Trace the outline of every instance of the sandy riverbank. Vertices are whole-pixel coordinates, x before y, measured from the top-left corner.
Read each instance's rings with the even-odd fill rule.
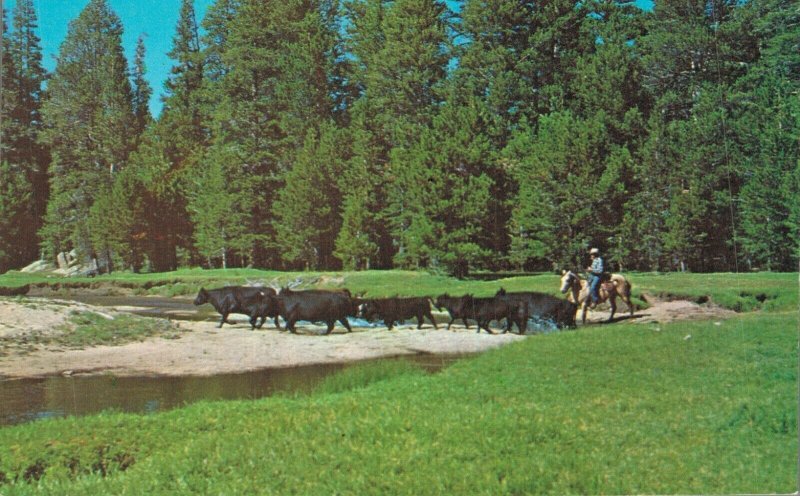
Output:
[[[62,374],[111,374],[119,376],[156,375],[174,376],[185,375],[208,375],[324,363],[338,363],[383,357],[423,353],[446,354],[476,353],[532,337],[507,334],[476,333],[474,325],[467,329],[455,324],[449,332],[441,324],[436,331],[427,321],[420,331],[414,325],[403,325],[390,331],[383,327],[356,327],[351,334],[338,324],[331,335],[322,336],[323,326],[298,326],[299,334],[277,331],[269,321],[261,330],[251,331],[242,315],[239,324],[218,329],[213,321],[175,321],[176,331],[167,337],[155,337],[118,346],[95,346],[83,349],[65,349],[56,345],[42,344],[23,346],[33,335],[54,332],[75,312],[93,312],[110,319],[126,313],[124,307],[112,308],[42,298],[0,299],[0,337],[6,345],[0,357],[0,378],[38,377]],[[723,318],[731,316],[732,312],[710,305],[700,305],[686,301],[656,301],[651,299],[649,308],[626,320],[633,322],[667,322],[680,319]],[[608,317],[607,311],[590,312],[591,326]],[[627,313],[621,312],[617,316],[625,317]]]

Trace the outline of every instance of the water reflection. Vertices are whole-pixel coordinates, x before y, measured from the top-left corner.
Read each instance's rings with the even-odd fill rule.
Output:
[[[183,406],[201,400],[254,399],[282,392],[309,392],[326,377],[353,364],[323,364],[317,365],[202,377],[193,376],[173,377],[117,377],[108,375],[79,377],[64,377],[60,376],[36,379],[10,380],[0,381],[0,425],[16,424],[44,418],[85,415],[111,409],[127,412],[152,413]],[[419,364],[428,372],[437,372],[465,355],[415,355],[413,356],[380,360],[408,360]]]

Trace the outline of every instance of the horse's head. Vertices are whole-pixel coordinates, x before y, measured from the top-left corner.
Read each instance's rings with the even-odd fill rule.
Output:
[[[563,270],[562,272],[560,292],[563,294],[570,290],[577,280],[577,276],[573,271]]]

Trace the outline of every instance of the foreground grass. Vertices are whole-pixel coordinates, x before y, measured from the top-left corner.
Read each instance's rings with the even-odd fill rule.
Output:
[[[590,326],[581,330],[534,337],[453,365],[440,374],[429,376],[410,368],[362,369],[331,380],[312,395],[196,404],[180,410],[152,415],[109,414],[77,419],[48,420],[0,430],[0,493],[10,495],[43,492],[53,494],[478,494],[788,493],[797,490],[797,312],[751,314],[720,322],[683,322],[671,325],[638,325]]]
[[[552,274],[508,278],[492,281],[459,280],[449,277],[414,271],[310,272],[283,272],[252,269],[205,270],[201,269],[182,269],[174,272],[147,274],[119,272],[94,278],[56,278],[41,274],[25,274],[13,271],[0,275],[0,288],[13,288],[27,285],[44,285],[64,291],[69,291],[70,286],[106,286],[133,289],[138,295],[187,296],[196,294],[199,289],[234,284],[248,284],[255,283],[285,285],[290,282],[301,282],[301,287],[346,287],[355,293],[369,297],[408,296],[433,296],[447,292],[453,295],[471,293],[477,296],[490,296],[501,286],[510,291],[539,291],[559,296],[560,275]],[[634,303],[640,308],[647,306],[641,294],[648,293],[658,296],[687,298],[699,301],[710,300],[719,305],[738,311],[748,311],[760,309],[783,311],[798,308],[798,273],[726,273],[704,274],[682,273],[626,273],[633,286]]]

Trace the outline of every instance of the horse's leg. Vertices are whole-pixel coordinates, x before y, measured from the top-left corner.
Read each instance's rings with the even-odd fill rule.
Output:
[[[634,306],[631,300],[631,298],[630,293],[629,293],[625,295],[621,295],[624,302],[625,302],[629,309],[630,316],[634,316]]]
[[[586,324],[586,317],[588,305],[588,300],[584,300],[582,304],[582,324]]]
[[[609,297],[609,301],[611,308],[611,313],[609,317],[608,322],[611,322],[615,313],[616,309],[616,298],[615,294],[610,294]]]

